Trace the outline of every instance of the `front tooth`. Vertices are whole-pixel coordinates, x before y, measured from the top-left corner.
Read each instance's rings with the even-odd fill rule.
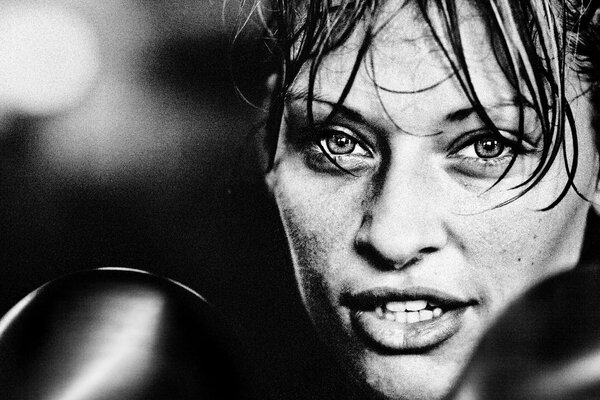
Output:
[[[385,319],[391,321],[395,321],[396,319],[394,313],[387,312],[383,315],[385,315]]]
[[[419,311],[419,320],[422,321],[431,320],[433,317],[433,311],[429,310],[423,310]]]
[[[396,315],[396,322],[402,323],[406,323],[407,321],[407,313],[405,312],[397,312]]]
[[[412,301],[407,301],[406,304],[406,310],[409,311],[418,311],[426,308],[427,304],[427,301],[423,300],[416,300]]]
[[[404,302],[395,301],[393,302],[387,302],[385,306],[387,310],[394,312],[401,312],[405,311],[406,303]]]
[[[406,322],[409,323],[414,323],[419,321],[419,312],[407,312],[406,315]]]

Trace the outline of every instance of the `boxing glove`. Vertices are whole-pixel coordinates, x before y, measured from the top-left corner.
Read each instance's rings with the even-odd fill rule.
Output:
[[[476,351],[455,394],[451,398],[455,400],[585,400],[600,399],[600,269],[597,264],[579,266],[574,270],[554,276],[533,288],[508,308],[484,337]]]
[[[71,274],[48,283],[27,296],[0,320],[0,398],[7,400],[199,400],[241,399],[245,396],[239,356],[239,341],[232,336],[222,318],[202,297],[178,283],[136,270],[102,269]]]

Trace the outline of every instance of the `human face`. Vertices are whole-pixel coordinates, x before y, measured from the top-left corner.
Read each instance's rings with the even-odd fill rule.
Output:
[[[314,116],[317,129],[309,129],[306,112],[308,70],[303,68],[289,91],[273,167],[266,179],[277,203],[287,235],[302,299],[319,333],[336,352],[342,364],[375,397],[394,399],[440,399],[451,389],[483,331],[508,302],[532,284],[563,269],[571,268],[578,260],[589,205],[572,191],[550,211],[539,212],[559,195],[567,179],[565,163],[560,156],[542,181],[518,200],[495,208],[519,192],[518,184],[528,177],[540,158],[540,127],[533,110],[525,109],[523,146],[515,144],[515,134],[520,128],[514,89],[507,81],[486,40],[485,27],[475,12],[464,6],[462,12],[463,45],[475,89],[503,138],[495,137],[473,111],[457,80],[449,76],[450,68],[423,23],[408,6],[398,11],[376,38],[341,111],[330,120],[326,119],[349,77],[361,36],[359,28],[344,46],[325,57],[315,84]],[[568,93],[577,123],[579,147],[576,186],[590,199],[596,194],[597,156],[590,126],[591,106],[580,94],[582,83],[570,76]],[[505,169],[514,152],[518,153],[514,166],[499,184],[493,185]],[[327,151],[350,174],[339,170],[322,152]]]

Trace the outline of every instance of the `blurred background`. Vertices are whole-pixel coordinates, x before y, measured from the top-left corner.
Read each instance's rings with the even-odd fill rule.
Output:
[[[260,105],[264,79],[268,76],[259,26],[254,20],[237,42],[231,41],[240,17],[240,3],[232,0],[223,8],[222,0],[0,0],[0,268],[0,310],[3,314],[21,298],[44,282],[73,271],[110,266],[144,269],[179,281],[198,291],[224,313],[248,349],[261,387],[273,398],[290,397],[289,393],[298,393],[295,380],[308,374],[323,377],[312,365],[322,365],[323,349],[319,349],[299,302],[283,236],[274,208],[264,190],[251,136],[260,123],[261,109],[249,105],[238,92],[244,93],[253,104]]]

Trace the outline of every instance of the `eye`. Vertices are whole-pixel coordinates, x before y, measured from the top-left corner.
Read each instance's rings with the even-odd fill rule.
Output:
[[[539,156],[540,150],[523,140],[519,141],[515,133],[503,130],[493,131],[485,129],[469,132],[458,138],[450,145],[448,158],[450,170],[459,174],[461,180],[473,186],[477,180],[487,181],[502,178],[522,177],[535,163]]]
[[[505,145],[501,141],[496,138],[490,137],[485,137],[475,141],[473,144],[475,153],[478,157],[486,159],[499,157],[503,153],[505,149]]]
[[[361,144],[358,138],[342,127],[338,127],[327,130],[320,141],[320,145],[331,157],[346,156],[370,156],[370,152]]]
[[[356,147],[357,144],[355,140],[346,134],[337,132],[330,135],[323,139],[327,148],[331,154],[336,155],[343,155],[352,153]]]
[[[378,160],[376,154],[366,142],[360,136],[349,129],[341,126],[334,126],[332,127],[323,127],[317,130],[318,137],[310,140],[308,145],[303,152],[307,164],[316,171],[337,175],[344,173],[357,176],[363,172],[370,170],[376,167]]]
[[[483,133],[467,141],[454,155],[468,159],[477,160],[481,162],[490,162],[510,156],[512,156],[516,151],[517,143],[513,144],[507,139],[491,133]]]

